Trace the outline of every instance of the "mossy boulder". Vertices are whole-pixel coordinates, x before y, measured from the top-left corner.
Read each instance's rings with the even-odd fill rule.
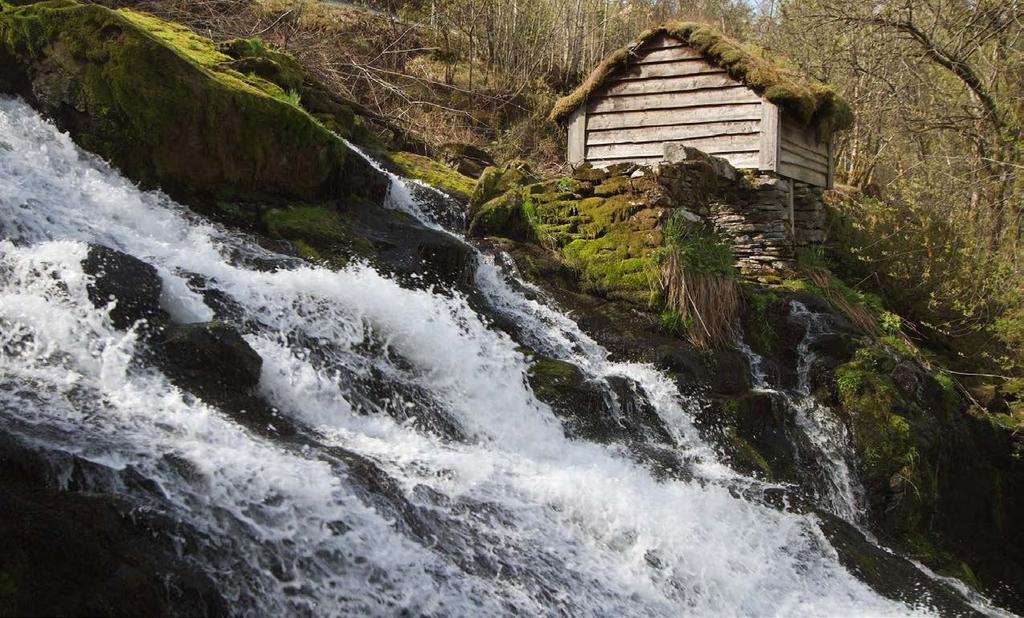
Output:
[[[548,404],[561,421],[567,436],[605,444],[622,445],[633,458],[649,466],[659,475],[680,475],[684,467],[673,449],[674,441],[664,422],[650,403],[643,397],[637,384],[628,378],[615,376],[599,379],[588,378],[577,366],[567,362],[535,354],[531,359],[529,382],[537,398]]]
[[[299,68],[284,55],[262,50],[260,56],[231,57],[210,41],[178,25],[127,9],[113,9],[67,0],[58,0],[19,6],[5,5],[0,13],[0,91],[22,95],[70,134],[81,146],[111,161],[131,178],[148,186],[158,186],[179,199],[217,200],[316,199],[342,195],[380,197],[386,185],[362,158],[351,153],[345,143],[299,105]]]
[[[474,190],[475,184],[474,180],[457,170],[447,166],[426,156],[408,152],[400,151],[391,153],[388,158],[399,170],[403,176],[419,180],[439,189],[464,202],[469,199]]]
[[[442,145],[440,152],[447,165],[462,175],[473,178],[479,178],[486,168],[495,165],[493,157],[486,151],[471,144],[453,142]]]

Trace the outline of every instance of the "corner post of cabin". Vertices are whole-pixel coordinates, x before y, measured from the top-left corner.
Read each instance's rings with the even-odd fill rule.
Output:
[[[778,168],[780,142],[779,133],[780,112],[777,105],[766,100],[762,100],[761,107],[761,125],[758,166],[759,170],[775,172]]]
[[[834,176],[834,168],[835,164],[834,159],[834,146],[835,142],[834,135],[830,135],[827,147],[827,179],[825,188],[830,190],[833,188]]]
[[[586,104],[584,103],[572,113],[568,126],[567,161],[569,164],[575,166],[581,164],[585,159],[586,121]]]

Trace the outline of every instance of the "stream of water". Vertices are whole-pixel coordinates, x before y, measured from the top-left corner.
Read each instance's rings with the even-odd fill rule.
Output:
[[[669,379],[648,365],[614,362],[565,315],[525,294],[498,263],[480,256],[475,284],[496,310],[517,320],[524,342],[494,329],[462,296],[408,287],[362,263],[333,271],[268,251],[243,235],[212,225],[159,193],[142,191],[75,145],[20,100],[0,99],[0,417],[4,430],[39,449],[73,454],[123,477],[127,469],[153,483],[145,496],[133,484],[115,483],[105,489],[132,496],[184,523],[195,562],[210,573],[235,611],[249,615],[562,615],[585,616],[780,615],[834,616],[927,614],[932,610],[883,599],[843,567],[812,516],[778,510],[735,490],[760,483],[730,471],[693,429],[693,411],[701,402],[682,397]],[[301,429],[303,445],[256,434],[215,408],[183,392],[139,353],[146,345],[135,330],[119,331],[87,297],[89,278],[81,268],[89,243],[103,244],[155,265],[163,283],[162,305],[177,322],[227,319],[263,359],[259,393]],[[558,417],[530,391],[528,361],[519,344],[577,363],[595,381],[618,375],[632,378],[667,427],[693,479],[659,478],[615,448],[566,437]],[[423,215],[406,186],[395,179],[389,205]],[[239,309],[236,316],[220,316],[203,298],[212,289]],[[430,416],[447,419],[454,431],[432,431],[412,420]],[[354,456],[388,481],[370,484]],[[856,491],[837,482],[836,499]],[[806,410],[807,423],[820,423],[813,410]]]

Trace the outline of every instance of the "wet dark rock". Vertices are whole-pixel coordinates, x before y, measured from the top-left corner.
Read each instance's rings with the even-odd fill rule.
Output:
[[[413,220],[403,221],[396,217],[389,220],[375,217],[367,213],[359,221],[364,224],[373,221],[379,225],[365,227],[365,238],[374,243],[376,255],[379,261],[392,271],[407,278],[411,275],[416,277],[424,284],[437,284],[456,287],[467,287],[472,280],[475,269],[475,264],[471,248],[462,241],[441,231],[426,228]]]
[[[222,322],[204,322],[198,323],[169,325],[163,332],[159,343],[174,376],[187,383],[192,390],[201,396],[219,399],[226,392],[232,391],[250,393],[256,386],[259,380],[262,360],[234,328]]]
[[[456,197],[450,196],[434,189],[409,182],[408,186],[410,193],[422,212],[439,225],[447,230],[460,233],[464,231],[466,224],[465,210],[464,203]]]
[[[87,287],[89,299],[98,309],[115,302],[109,314],[111,321],[116,328],[126,330],[139,321],[147,321],[151,327],[163,323],[168,315],[160,308],[161,280],[155,268],[133,256],[101,245],[90,245],[86,257],[82,262],[83,271],[94,279]]]
[[[826,513],[819,513],[821,528],[838,554],[841,562],[859,578],[880,594],[895,601],[906,603],[912,606],[933,606],[940,616],[979,617],[984,615],[968,605],[961,595],[926,575],[906,559],[880,548],[866,539],[863,534],[851,525]]]
[[[533,357],[529,382],[536,396],[551,407],[552,411],[560,418],[567,436],[598,443],[620,445],[628,455],[650,467],[659,476],[683,477],[687,474],[684,464],[673,449],[675,442],[662,420],[635,382],[622,376],[612,376],[599,380],[590,379],[576,366],[568,362],[537,355]]]
[[[799,480],[799,440],[794,426],[792,413],[781,395],[773,393],[750,393],[736,400],[734,424],[737,436],[752,446],[768,465],[774,479]]]
[[[747,358],[737,349],[722,349],[711,352],[710,361],[710,389],[712,394],[725,396],[742,394],[750,390],[751,382],[749,364]]]
[[[220,322],[203,322],[199,323],[169,325],[154,342],[154,360],[177,386],[228,414],[240,423],[260,434],[275,437],[293,436],[297,430],[290,421],[281,415],[256,392],[263,361],[232,325]]]
[[[0,615],[229,616],[229,608],[211,580],[197,566],[180,558],[174,550],[172,523],[126,498],[110,494],[82,493],[61,485],[49,472],[65,464],[52,462],[47,452],[26,446],[5,432],[0,438],[0,538],[4,538],[4,550],[0,552]],[[57,459],[67,462],[69,455],[57,453]],[[106,470],[109,478],[117,476],[112,470]]]

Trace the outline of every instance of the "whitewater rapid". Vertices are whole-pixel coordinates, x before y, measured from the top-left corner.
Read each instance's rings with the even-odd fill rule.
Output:
[[[462,296],[408,288],[362,263],[333,271],[265,250],[243,235],[211,225],[157,192],[143,192],[75,145],[19,100],[0,99],[0,420],[7,430],[32,444],[77,455],[118,472],[130,468],[156,484],[155,506],[188,525],[196,551],[191,559],[208,571],[237,613],[253,615],[503,615],[645,616],[712,615],[904,615],[930,612],[883,599],[842,567],[813,516],[785,512],[736,496],[728,481],[747,482],[721,464],[692,428],[693,402],[681,397],[669,380],[649,366],[613,362],[565,316],[520,294],[486,261],[477,270],[477,286],[496,308],[517,316],[530,346],[581,365],[591,376],[628,375],[640,384],[694,467],[694,480],[659,479],[614,448],[567,438],[557,417],[530,391],[528,360],[509,336],[491,328]],[[312,439],[302,447],[255,434],[218,410],[184,393],[138,354],[145,345],[134,331],[120,332],[87,298],[86,243],[99,243],[130,254],[156,267],[163,283],[162,305],[177,322],[207,321],[216,316],[195,282],[232,300],[241,316],[228,317],[263,360],[259,392]],[[392,495],[372,499],[351,463],[330,454],[332,446],[358,454],[393,479]],[[440,410],[460,428],[458,440],[426,430],[407,420],[422,409]],[[396,187],[390,200],[412,199]]]

